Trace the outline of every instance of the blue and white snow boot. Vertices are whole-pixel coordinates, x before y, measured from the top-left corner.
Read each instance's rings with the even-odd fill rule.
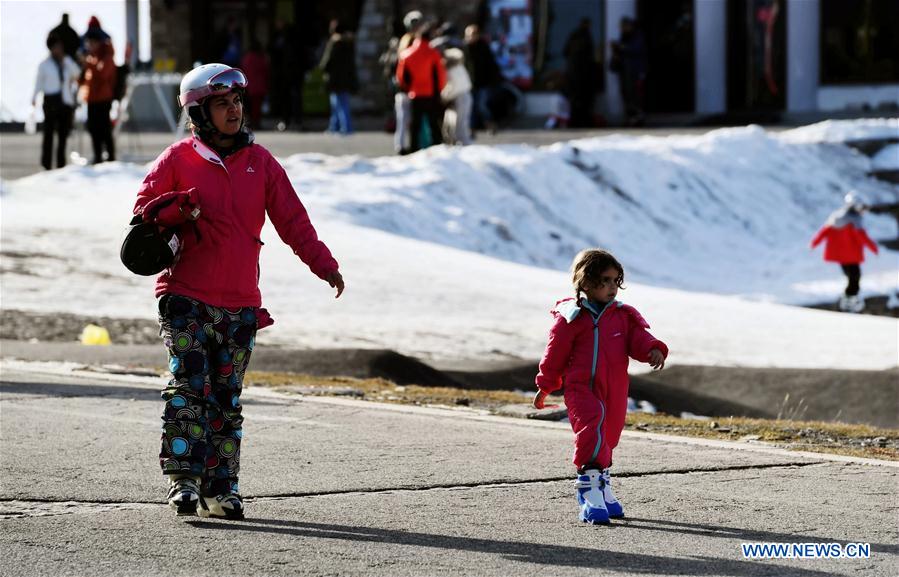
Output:
[[[606,507],[603,491],[604,482],[601,471],[597,469],[587,469],[583,474],[579,474],[576,481],[576,495],[580,508],[579,517],[581,521],[594,524],[610,524],[609,512]]]
[[[611,469],[607,468],[602,471],[603,487],[603,495],[605,504],[610,518],[614,519],[623,518],[624,514],[623,507],[614,494],[611,487],[610,470]]]

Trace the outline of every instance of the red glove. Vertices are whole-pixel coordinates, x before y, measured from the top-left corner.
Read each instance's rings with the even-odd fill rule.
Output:
[[[142,215],[145,222],[151,221],[161,226],[170,227],[192,220],[198,220],[200,213],[197,188],[191,188],[185,191],[170,191],[155,198],[144,206]]]
[[[272,325],[274,321],[268,311],[264,308],[258,308],[256,312],[257,326],[257,331]]]

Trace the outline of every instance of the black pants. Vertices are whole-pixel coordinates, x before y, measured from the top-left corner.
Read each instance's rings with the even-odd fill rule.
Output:
[[[412,112],[411,125],[411,148],[413,152],[422,149],[421,135],[422,125],[424,121],[428,122],[431,135],[431,145],[442,144],[442,118],[443,114],[441,104],[438,98],[431,97],[429,98],[417,98],[411,99],[411,108]]]
[[[112,132],[112,125],[110,117],[110,113],[112,101],[104,101],[106,102],[88,103],[87,127],[91,137],[94,157],[92,163],[98,163],[103,161],[103,156],[102,154],[104,147],[108,154],[108,160],[111,161],[115,160],[115,150]]]
[[[66,165],[66,143],[71,130],[73,114],[73,108],[63,103],[61,94],[45,95],[43,101],[43,111],[44,115],[41,163],[44,168],[48,170],[52,169],[52,152],[55,133],[57,139],[56,167],[60,168]]]
[[[860,288],[860,282],[861,272],[859,264],[843,264],[841,267],[848,280],[847,286],[845,290],[845,295],[850,297],[858,295]]]

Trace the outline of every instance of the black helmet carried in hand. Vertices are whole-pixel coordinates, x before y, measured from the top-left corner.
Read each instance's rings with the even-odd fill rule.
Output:
[[[136,215],[130,223],[121,246],[120,255],[123,264],[133,273],[144,276],[154,275],[173,265],[181,245],[181,241],[177,233],[177,227],[166,228],[160,231],[160,226],[152,222],[144,222],[141,215]]]

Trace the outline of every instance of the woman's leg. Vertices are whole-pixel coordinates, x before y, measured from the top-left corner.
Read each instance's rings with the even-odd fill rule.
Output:
[[[203,478],[209,452],[207,407],[212,391],[209,372],[209,358],[217,345],[214,335],[210,336],[203,328],[208,325],[209,318],[204,305],[188,298],[172,295],[164,295],[159,302],[159,312],[160,332],[169,355],[169,368],[173,376],[162,394],[165,404],[162,417],[163,425],[159,460],[164,475],[177,476],[187,475],[197,478]]]
[[[216,311],[214,327],[217,342],[221,344],[212,360],[211,375],[212,392],[208,407],[209,426],[208,430],[210,450],[206,465],[203,492],[206,497],[239,492],[240,448],[242,437],[242,407],[240,400],[243,380],[255,342],[256,324],[256,309],[252,307],[226,309],[207,307]]]

